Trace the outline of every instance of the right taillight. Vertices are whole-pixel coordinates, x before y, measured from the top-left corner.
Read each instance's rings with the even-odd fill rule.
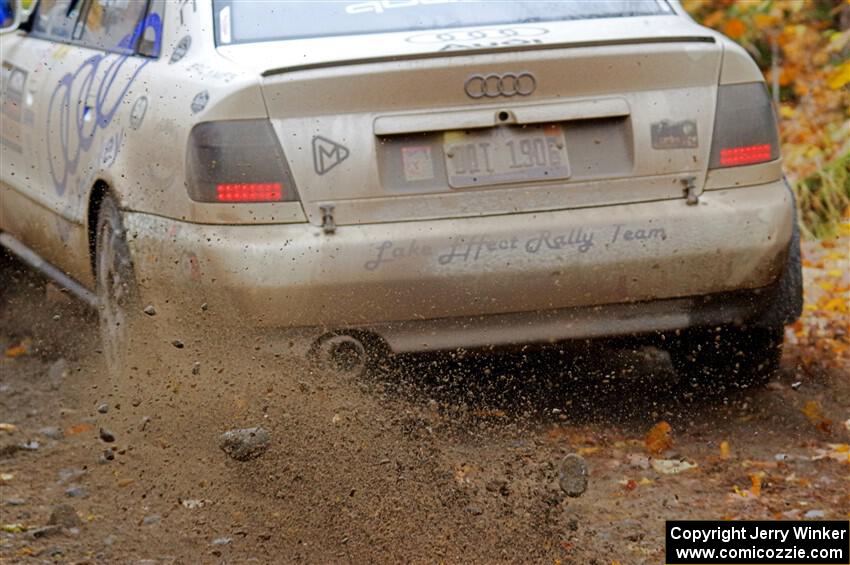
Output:
[[[723,168],[761,163],[776,160],[780,157],[776,120],[767,89],[763,82],[728,85],[720,85],[718,89],[717,106],[710,161],[710,168]]]
[[[271,123],[267,120],[230,120],[203,123],[195,125],[190,134],[186,165],[188,194],[193,200],[201,202],[237,203],[249,203],[295,201],[299,198]]]

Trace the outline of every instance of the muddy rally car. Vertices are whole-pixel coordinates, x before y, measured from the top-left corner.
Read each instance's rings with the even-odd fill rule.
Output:
[[[217,322],[264,336],[282,352],[300,342],[319,360],[349,374],[363,371],[378,353],[480,348],[623,337],[664,348],[685,381],[752,383],[767,380],[778,366],[785,324],[797,318],[801,307],[800,259],[794,200],[783,175],[772,102],[759,70],[744,50],[721,35],[694,23],[673,0],[602,0],[559,2],[476,2],[436,0],[313,2],[40,0],[25,15],[9,0],[2,43],[2,169],[0,173],[0,244],[99,310],[108,362],[118,364],[136,330],[135,316],[191,331],[195,312],[215,312]],[[177,329],[148,334],[148,341],[172,342]]]

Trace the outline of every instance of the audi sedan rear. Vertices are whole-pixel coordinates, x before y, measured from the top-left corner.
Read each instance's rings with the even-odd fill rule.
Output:
[[[360,370],[376,345],[397,352],[500,346],[635,335],[668,349],[677,369],[695,379],[765,380],[777,367],[784,325],[800,312],[799,256],[792,195],[784,180],[772,107],[762,76],[746,52],[728,39],[691,21],[676,2],[665,0],[607,0],[552,2],[379,1],[322,3],[214,1],[185,3],[151,2],[131,39],[116,75],[123,90],[106,87],[116,113],[90,129],[98,141],[73,145],[92,169],[69,163],[64,128],[44,123],[49,145],[62,149],[39,153],[54,173],[31,185],[3,175],[4,191],[50,191],[54,213],[70,218],[64,253],[56,253],[63,233],[32,234],[12,212],[0,215],[0,227],[20,244],[37,250],[97,296],[107,340],[118,341],[125,310],[153,306],[161,319],[184,320],[184,304],[203,305],[228,320],[288,343],[293,334],[340,368]],[[59,96],[86,96],[72,86],[79,74],[66,57],[56,63],[70,88]],[[118,139],[113,152],[96,151],[110,138]]]

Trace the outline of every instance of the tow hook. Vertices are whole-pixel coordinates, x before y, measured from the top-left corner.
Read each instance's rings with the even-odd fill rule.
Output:
[[[333,214],[335,206],[330,204],[319,205],[320,210],[322,213],[322,228],[325,234],[333,234],[336,230],[336,226]]]
[[[699,201],[699,195],[697,194],[696,183],[695,185],[696,177],[694,176],[690,176],[680,179],[684,186],[684,190],[686,198],[686,203],[690,206],[697,205]]]

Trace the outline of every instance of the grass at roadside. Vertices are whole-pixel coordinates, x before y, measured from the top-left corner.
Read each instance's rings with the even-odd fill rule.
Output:
[[[810,176],[795,183],[794,188],[796,193],[801,215],[800,219],[806,236],[818,238],[831,238],[837,235],[843,217],[845,222],[850,218],[850,151],[838,159],[819,170]]]
[[[850,0],[683,0],[683,4],[696,21],[723,33],[740,44],[753,58],[763,72],[776,102],[785,170],[796,192],[804,234],[809,238],[832,238],[839,235],[842,218],[850,217]]]

